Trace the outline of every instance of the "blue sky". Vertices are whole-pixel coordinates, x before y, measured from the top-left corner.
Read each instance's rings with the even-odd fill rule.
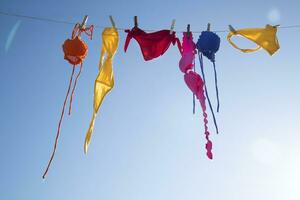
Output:
[[[144,61],[136,41],[132,41],[126,54],[122,51],[126,34],[120,30],[120,46],[114,61],[115,87],[105,100],[96,120],[94,135],[87,156],[83,152],[83,144],[92,111],[93,83],[97,74],[101,40],[101,28],[96,28],[93,41],[87,41],[89,50],[74,98],[72,115],[64,119],[57,153],[46,181],[41,178],[52,149],[61,108],[72,68],[63,58],[61,47],[63,41],[71,35],[72,25],[48,23],[4,16],[0,16],[0,82],[0,137],[1,141],[0,190],[0,199],[45,199],[60,199],[153,200],[173,199],[244,200],[300,200],[299,182],[300,178],[299,116],[299,67],[298,50],[300,29],[279,29],[278,36],[281,48],[272,58],[265,51],[249,54],[244,54],[234,49],[226,40],[226,33],[220,33],[221,47],[216,56],[219,80],[221,108],[217,118],[221,134],[215,135],[212,121],[209,122],[214,144],[214,161],[208,160],[205,155],[202,114],[198,104],[196,114],[192,116],[192,96],[185,84],[178,63],[180,56],[176,47],[171,47],[164,56],[149,62]],[[191,24],[191,30],[203,31],[209,21],[212,25],[211,30],[224,30],[230,24],[237,28],[252,27],[262,27],[268,23],[287,25],[299,24],[299,1],[224,1],[161,1],[157,0],[147,1],[130,0],[126,1],[27,1],[1,0],[0,11],[71,21],[81,21],[85,14],[89,14],[89,23],[110,27],[108,16],[112,14],[118,27],[132,28],[134,15],[138,15],[140,27],[146,29],[169,29],[172,19],[176,19],[175,30],[185,30],[187,23]],[[214,89],[212,68],[210,62],[205,62],[208,85],[212,98]],[[245,42],[244,46],[253,44]]]

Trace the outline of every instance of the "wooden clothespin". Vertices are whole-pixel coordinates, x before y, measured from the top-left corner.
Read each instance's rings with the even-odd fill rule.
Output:
[[[173,18],[170,30],[170,34],[172,34],[174,29],[176,20],[174,19]]]
[[[188,24],[187,27],[187,33],[186,31],[188,37],[190,34],[190,24]]]
[[[113,28],[116,28],[115,23],[112,16],[110,14],[109,18],[111,22]]]
[[[236,31],[230,24],[229,27],[230,32],[236,33]]]
[[[211,25],[209,22],[207,25],[207,31],[210,31]]]
[[[80,26],[80,29],[84,29],[86,26],[87,21],[88,19],[88,15],[85,15],[83,20]]]
[[[137,16],[134,16],[134,27],[138,27],[138,21]]]

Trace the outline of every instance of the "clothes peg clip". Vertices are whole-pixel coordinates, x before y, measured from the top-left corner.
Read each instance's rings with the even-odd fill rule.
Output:
[[[207,31],[210,31],[211,25],[209,22],[207,25]]]
[[[191,35],[190,34],[190,24],[188,24],[187,27],[187,36]]]
[[[80,26],[80,29],[84,29],[86,25],[88,19],[88,15],[85,15],[83,20]]]
[[[111,22],[113,28],[117,28],[115,26],[115,23],[112,16],[110,14],[109,18]]]
[[[138,21],[137,16],[134,16],[134,27],[138,27]]]
[[[230,24],[229,27],[230,32],[236,33],[236,31]]]
[[[176,20],[174,19],[173,18],[170,30],[170,34],[172,34],[174,29]]]

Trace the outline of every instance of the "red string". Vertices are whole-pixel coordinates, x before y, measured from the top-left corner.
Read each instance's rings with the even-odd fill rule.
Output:
[[[94,28],[94,27],[92,24],[91,26],[84,28],[83,28],[79,31],[86,33],[86,35],[88,35],[92,41],[93,34]]]
[[[76,38],[75,37],[80,35],[80,24],[78,23],[76,23],[73,29],[72,34],[72,39]]]
[[[81,62],[80,69],[80,70],[76,77],[74,85],[72,91],[70,99],[69,108],[69,113],[68,113],[70,116],[72,108],[72,103],[74,94],[78,79],[81,73],[82,69],[82,64]]]
[[[94,25],[92,25],[88,27],[81,28],[80,26],[82,26],[79,23],[75,24],[75,25],[72,32],[72,39],[74,39],[77,35],[78,37],[81,36],[82,31],[83,32],[92,40],[94,28]]]
[[[75,65],[74,64],[73,68],[68,89],[64,102],[61,115],[58,126],[57,134],[55,140],[53,151],[49,161],[46,169],[43,175],[43,178],[44,180],[48,172],[50,166],[54,157],[56,150],[59,137],[60,133],[60,128],[63,118],[66,105],[66,104],[71,87],[72,82],[75,69]]]

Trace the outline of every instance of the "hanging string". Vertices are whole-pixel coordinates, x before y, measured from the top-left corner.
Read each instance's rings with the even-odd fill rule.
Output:
[[[193,114],[195,114],[195,95],[193,92]],[[193,65],[193,71],[196,72],[195,65],[195,58],[193,63],[194,67]]]
[[[218,128],[216,120],[213,109],[211,104],[210,97],[209,99],[206,83],[204,69],[203,64],[203,60],[202,53],[198,52],[198,54],[200,65],[202,76],[204,84],[206,97],[208,101],[209,105],[213,118],[214,123],[216,130],[217,135],[219,131],[218,132]]]
[[[218,88],[217,73],[215,63],[214,61],[213,63],[214,72],[215,84],[216,93],[217,101],[217,112],[219,112],[220,103],[219,98],[219,92]]]
[[[69,106],[69,110],[68,115],[71,115],[72,107],[73,98],[76,87],[78,80],[79,77],[81,73],[82,69],[82,63],[81,63],[79,72],[78,73],[76,77],[75,81],[71,94]]]
[[[28,15],[17,14],[15,13],[11,13],[0,11],[0,15],[16,17],[21,18],[32,20],[48,22],[60,24],[64,24],[73,25],[77,23],[68,21],[60,20],[49,18],[32,16]],[[282,29],[287,29],[296,28],[300,28],[300,24],[295,24],[297,25],[292,25],[280,26],[277,28]],[[225,33],[230,31],[228,30],[216,30],[212,32],[219,33]],[[100,28],[104,28],[107,26],[99,25],[95,25],[95,27]],[[115,28],[118,30],[124,31],[129,28]],[[158,30],[153,30],[145,29],[145,31],[150,32],[156,31]],[[200,31],[190,31],[193,33],[201,33],[202,31],[202,30]],[[184,31],[175,31],[181,33],[186,32],[186,30],[182,30]]]
[[[72,83],[75,70],[75,66],[73,66],[72,73],[71,75],[69,84],[66,96],[64,102],[60,118],[57,131],[57,135],[56,136],[54,145],[52,153],[46,169],[43,175],[43,178],[44,180],[47,174],[54,157],[57,147],[59,137],[60,133],[61,124],[64,116],[66,104],[70,91]]]

